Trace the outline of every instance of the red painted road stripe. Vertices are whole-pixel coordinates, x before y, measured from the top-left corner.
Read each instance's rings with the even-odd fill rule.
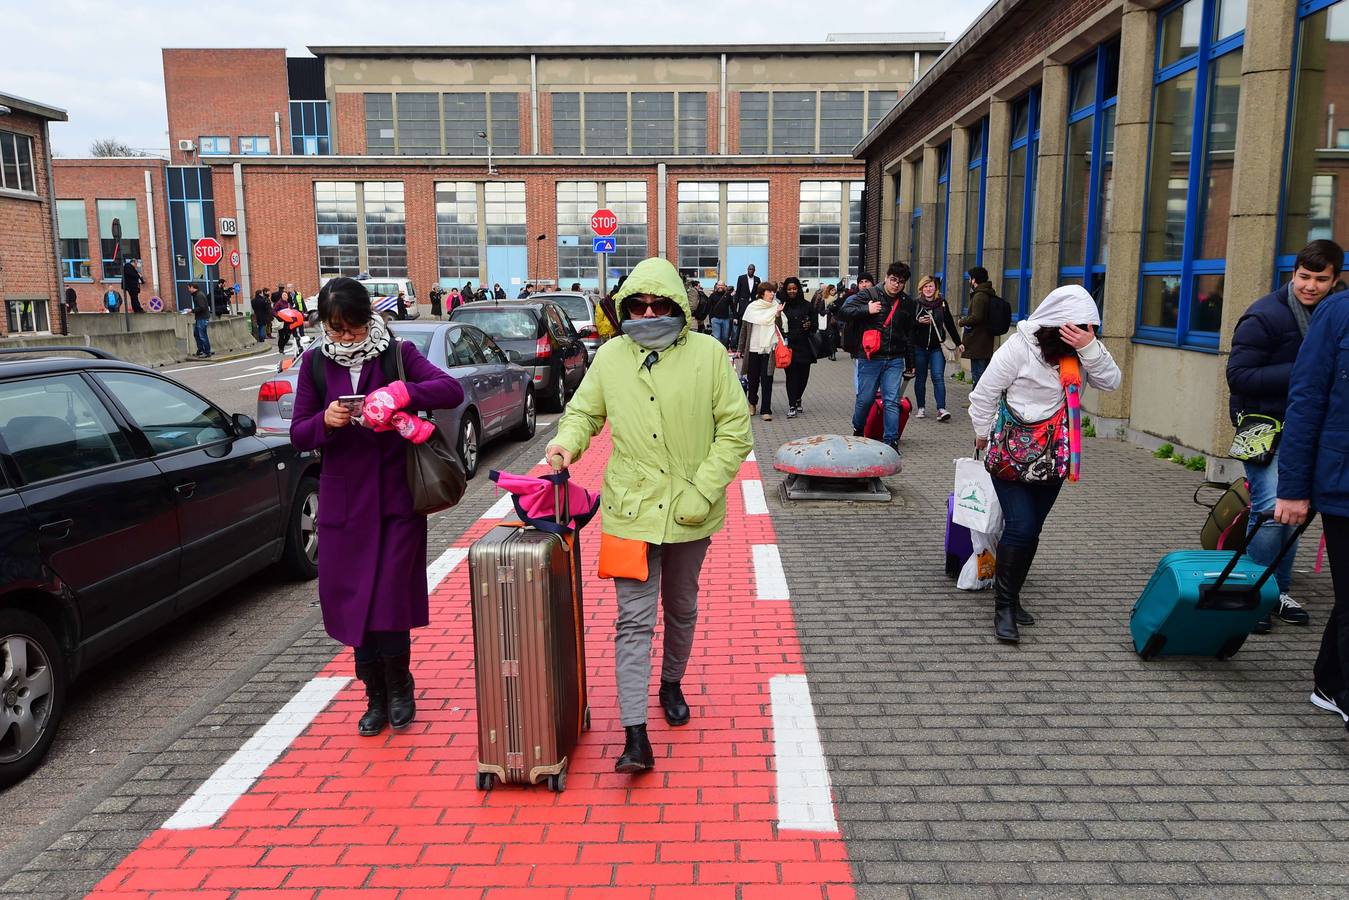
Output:
[[[770,516],[745,514],[742,490],[735,484],[728,493],[728,525],[712,542],[703,575],[697,643],[684,684],[695,716],[687,727],[667,728],[652,697],[651,735],[657,758],[656,772],[634,779],[611,770],[622,743],[613,677],[612,623],[615,605],[612,581],[586,580],[587,660],[593,725],[571,762],[566,792],[554,795],[544,787],[498,787],[485,794],[475,788],[476,723],[467,565],[460,563],[432,594],[432,625],[414,633],[419,715],[409,730],[372,739],[359,738],[354,726],[365,704],[357,682],[342,691],[213,827],[153,833],[96,887],[93,897],[165,897],[184,890],[225,897],[246,891],[307,898],[355,889],[374,896],[495,897],[523,888],[530,896],[646,898],[698,897],[851,898],[853,878],[843,843],[826,808],[826,831],[779,828],[778,782],[819,787],[816,774],[800,769],[812,742],[794,742],[793,761],[777,772],[773,713],[773,677],[805,675],[790,603],[757,601],[752,546],[776,544]],[[609,445],[606,433],[572,472],[581,483],[598,488]],[[595,572],[598,527],[582,535],[585,571]],[[352,656],[344,650],[319,676],[349,676]],[[465,548],[497,523],[480,519],[456,543]],[[793,715],[813,731],[813,720],[797,695]],[[758,479],[757,465],[746,462],[739,478]],[[788,820],[813,821],[791,803]],[[802,685],[800,678],[778,679],[778,688]]]

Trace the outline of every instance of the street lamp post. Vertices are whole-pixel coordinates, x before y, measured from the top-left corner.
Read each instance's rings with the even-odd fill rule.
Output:
[[[493,155],[492,142],[485,131],[480,131],[476,133],[477,137],[482,138],[485,142],[487,150],[488,174],[493,175],[497,174],[493,165]]]

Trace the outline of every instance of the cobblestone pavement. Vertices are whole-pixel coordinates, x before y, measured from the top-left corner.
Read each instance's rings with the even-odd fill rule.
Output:
[[[760,640],[741,648],[730,628],[761,613],[765,588],[743,546],[776,536],[790,598],[761,629],[784,644],[775,673],[806,673],[844,845],[778,828],[764,793],[781,803],[776,783],[705,782],[668,763],[658,769],[660,796],[614,786],[605,764],[618,751],[604,634],[590,636],[596,726],[578,759],[578,775],[558,801],[575,817],[548,834],[502,831],[485,862],[532,887],[528,896],[677,896],[706,869],[717,886],[688,896],[756,896],[754,882],[801,879],[769,889],[774,898],[847,896],[854,881],[861,896],[1344,896],[1349,890],[1343,847],[1349,832],[1349,743],[1338,720],[1307,703],[1310,668],[1329,603],[1329,574],[1310,575],[1317,534],[1306,537],[1293,590],[1313,614],[1312,628],[1283,627],[1250,641],[1232,660],[1163,659],[1143,664],[1128,644],[1128,611],[1162,552],[1196,545],[1203,512],[1189,500],[1200,476],[1118,441],[1087,439],[1082,483],[1066,487],[1047,529],[1024,599],[1039,620],[1016,647],[1001,646],[991,636],[991,596],[958,592],[943,573],[941,533],[953,459],[971,446],[962,385],[948,383],[954,421],[911,420],[903,441],[905,467],[891,504],[782,503],[771,451],[791,436],[848,430],[853,364],[843,359],[816,365],[803,417],[754,423],[770,522],[728,529],[710,573],[699,643],[704,653],[765,653]],[[238,830],[222,827],[175,833],[199,838],[173,847],[159,828],[216,768],[316,674],[334,674],[335,646],[316,628],[306,633],[0,885],[0,894],[38,898],[82,895],[111,872],[103,887],[173,896],[170,883],[127,884],[135,868],[173,873],[192,868],[193,856],[213,870],[249,873],[277,896],[328,897],[356,887],[373,896],[510,896],[479,884],[452,891],[474,829],[500,814],[506,829],[557,814],[550,794],[516,790],[482,804],[454,760],[472,724],[452,708],[472,703],[472,691],[443,663],[421,701],[433,710],[414,740],[436,735],[444,751],[422,755],[445,783],[417,784],[428,836],[400,849],[379,807],[408,807],[395,780],[342,784],[349,771],[301,772],[283,758],[226,816],[278,815],[289,829],[310,828],[316,839],[298,849],[264,837],[255,845],[206,846],[200,836]],[[768,669],[715,674],[707,658],[690,684],[709,706],[720,689],[761,709],[741,740],[772,770],[765,690],[748,691]],[[356,697],[349,686],[287,752],[313,752],[315,738],[347,747]],[[435,526],[432,546],[466,545],[492,498],[481,494]],[[709,746],[675,742],[663,724],[655,727],[663,760],[733,759],[741,748],[695,731]],[[193,896],[251,896],[250,875],[238,875],[206,890],[208,873],[195,883]],[[428,643],[455,659],[454,634],[463,635],[462,612]],[[730,815],[766,823],[758,832],[699,833],[724,821]],[[666,844],[705,849],[707,858],[666,858]],[[542,437],[516,457],[521,472],[541,456]],[[745,526],[744,503],[732,491],[733,526]],[[617,880],[625,865],[649,879],[633,886]],[[420,856],[432,843],[453,846],[436,862]],[[716,609],[717,591],[736,602],[735,616]],[[596,614],[607,601],[601,586],[588,597]],[[654,837],[637,825],[683,825]],[[314,882],[288,873],[311,868],[324,873]],[[813,876],[788,864],[824,866]]]

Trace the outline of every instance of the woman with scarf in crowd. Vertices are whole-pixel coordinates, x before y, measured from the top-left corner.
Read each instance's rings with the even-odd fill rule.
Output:
[[[831,308],[836,297],[837,292],[836,285],[832,284],[826,284],[817,291],[812,299],[812,304],[817,317],[818,331],[822,333],[825,341],[824,345],[828,351],[828,357],[831,361],[835,360],[838,343],[837,333]]]
[[[937,420],[943,422],[950,421],[950,414],[945,407],[946,398],[944,342],[959,343],[955,322],[935,279],[926,275],[920,282],[915,300],[917,309],[913,337],[916,375],[914,384],[916,404],[915,418],[925,418],[925,382],[930,371],[933,385],[933,398],[937,406]]]
[[[426,441],[434,427],[415,412],[455,408],[465,399],[460,383],[426,360],[410,341],[394,342],[382,318],[375,315],[366,286],[352,278],[338,277],[325,284],[318,297],[318,313],[324,331],[315,351],[306,354],[301,362],[290,434],[293,445],[300,450],[323,450],[317,525],[322,552],[319,562],[319,595],[325,628],[331,637],[355,649],[355,674],[364,684],[369,704],[357,727],[360,735],[375,736],[388,725],[400,730],[415,718],[414,682],[410,671],[410,630],[429,624],[426,572],[427,518],[415,512],[407,476],[407,445]],[[386,378],[383,353],[401,353],[405,381]],[[359,415],[337,398],[354,394],[365,395]],[[322,367],[322,392],[314,371]]]
[[[742,344],[745,354],[744,374],[748,381],[748,400],[752,415],[757,404],[763,422],[772,421],[772,396],[775,365],[775,349],[781,339],[781,329],[786,326],[781,315],[785,306],[776,300],[777,284],[763,280],[756,288],[755,296],[742,315]]]
[[[786,323],[783,335],[792,353],[792,361],[785,371],[788,406],[787,418],[791,419],[803,411],[801,404],[809,379],[811,368],[816,361],[816,355],[811,339],[817,328],[815,307],[805,296],[800,280],[793,276],[783,280],[783,317]]]
[[[975,432],[977,450],[989,449],[986,461],[1006,524],[996,549],[995,590],[995,637],[1010,644],[1019,641],[1018,625],[1033,625],[1035,620],[1020,604],[1020,593],[1037,550],[1044,524],[1066,478],[1076,482],[1080,465],[1081,430],[1080,399],[1084,384],[1111,392],[1121,384],[1121,372],[1105,346],[1095,336],[1101,318],[1093,298],[1079,285],[1069,285],[1052,291],[1028,319],[1022,320],[994,355],[970,398],[970,419]],[[1044,434],[1049,447],[1036,463],[1021,468],[1002,449],[1014,431],[1028,434],[1018,423],[1029,426],[1051,421]]]

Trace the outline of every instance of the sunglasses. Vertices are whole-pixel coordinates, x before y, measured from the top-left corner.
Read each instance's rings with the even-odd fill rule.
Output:
[[[623,302],[630,316],[635,318],[644,316],[649,308],[656,316],[668,316],[673,312],[675,305],[673,300],[662,298],[656,299],[650,302],[635,298],[629,298]]]

